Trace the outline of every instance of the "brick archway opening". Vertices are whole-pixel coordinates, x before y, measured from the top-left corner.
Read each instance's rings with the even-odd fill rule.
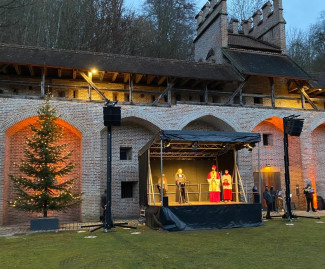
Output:
[[[22,223],[27,223],[31,218],[42,217],[42,213],[34,213],[22,211],[8,206],[7,202],[15,197],[13,184],[9,178],[9,174],[18,175],[20,174],[19,170],[12,164],[19,163],[24,156],[23,154],[26,137],[31,137],[31,131],[29,125],[36,123],[37,116],[31,117],[19,122],[8,128],[6,132],[5,151],[5,159],[3,199],[3,219],[3,224],[6,225]],[[73,162],[76,166],[68,176],[67,174],[67,178],[78,178],[78,179],[72,189],[77,192],[81,192],[81,176],[82,152],[81,150],[82,136],[81,132],[71,125],[59,118],[56,123],[64,128],[64,135],[60,142],[68,144],[67,149],[73,151],[73,152],[69,160]],[[65,212],[54,212],[50,211],[48,214],[49,217],[58,217],[61,222],[81,221],[81,206],[80,206],[69,209]]]

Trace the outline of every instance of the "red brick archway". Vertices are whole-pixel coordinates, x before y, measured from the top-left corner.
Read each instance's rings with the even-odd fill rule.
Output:
[[[13,185],[8,176],[10,174],[18,175],[19,173],[18,169],[13,166],[14,162],[19,162],[23,157],[23,151],[25,143],[25,138],[31,136],[31,132],[29,125],[34,123],[37,117],[35,116],[19,122],[7,129],[6,133],[5,152],[5,164],[4,179],[3,224],[7,225],[11,224],[24,223],[28,222],[32,218],[43,216],[35,213],[29,213],[12,208],[7,206],[7,201],[14,198],[14,190]],[[70,159],[70,160],[77,165],[69,175],[69,178],[78,178],[78,180],[73,188],[73,189],[81,193],[81,170],[82,158],[81,160],[82,153],[81,149],[82,135],[77,129],[68,123],[58,118],[57,124],[64,127],[64,136],[61,142],[69,144],[68,145],[67,149],[74,151]],[[80,206],[70,209],[66,212],[49,212],[48,216],[54,216],[59,217],[60,221],[63,222],[80,221],[81,215],[81,207]]]

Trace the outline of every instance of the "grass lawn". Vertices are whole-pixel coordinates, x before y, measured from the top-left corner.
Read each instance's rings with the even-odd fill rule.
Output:
[[[0,237],[0,268],[120,268],[173,268],[177,269],[188,268],[223,268],[227,269],[232,268],[325,268],[325,223],[315,223],[320,220],[301,218],[289,226],[287,221],[276,219],[266,222],[260,227],[212,230],[177,232],[156,231],[142,226],[135,230],[127,230],[121,228],[105,233],[101,230],[91,233],[80,233],[76,231],[52,233],[39,233],[14,237]],[[98,237],[91,239],[86,239],[90,234]],[[135,232],[140,232],[140,234],[131,234]]]

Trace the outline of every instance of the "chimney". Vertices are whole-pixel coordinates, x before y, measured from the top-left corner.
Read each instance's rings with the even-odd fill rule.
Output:
[[[230,22],[233,34],[238,34],[238,19],[232,18]]]
[[[259,10],[258,10],[253,14],[252,18],[253,16],[253,24],[255,28],[261,20],[261,18],[262,12]]]
[[[269,1],[265,3],[262,8],[263,14],[263,20],[265,20],[269,17],[267,16],[271,13],[271,9],[272,3],[271,5],[270,1]]]
[[[246,20],[245,19],[242,23],[242,27],[244,32],[244,35],[248,35],[251,28],[252,22],[252,20],[250,19]]]

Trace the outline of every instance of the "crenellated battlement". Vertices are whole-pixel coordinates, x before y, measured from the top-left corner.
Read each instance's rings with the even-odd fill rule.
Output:
[[[223,61],[222,57],[221,49],[229,46],[228,41],[229,40],[228,35],[229,33],[249,36],[257,40],[266,42],[282,50],[282,53],[285,53],[286,44],[285,39],[285,22],[283,15],[282,0],[273,0],[273,5],[269,0],[259,9],[254,12],[251,17],[242,21],[239,30],[239,23],[238,19],[232,18],[228,26],[227,4],[227,0],[209,0],[202,8],[195,18],[197,21],[197,36],[194,41],[195,45],[195,60],[200,61],[210,61],[220,63]]]
[[[257,39],[268,42],[280,48],[285,53],[285,21],[283,15],[282,0],[273,0],[273,5],[269,0],[258,10],[249,18],[241,22],[242,31],[239,31],[238,26],[238,20],[234,19],[231,20],[230,23],[229,31],[235,34],[241,34],[248,35]]]

